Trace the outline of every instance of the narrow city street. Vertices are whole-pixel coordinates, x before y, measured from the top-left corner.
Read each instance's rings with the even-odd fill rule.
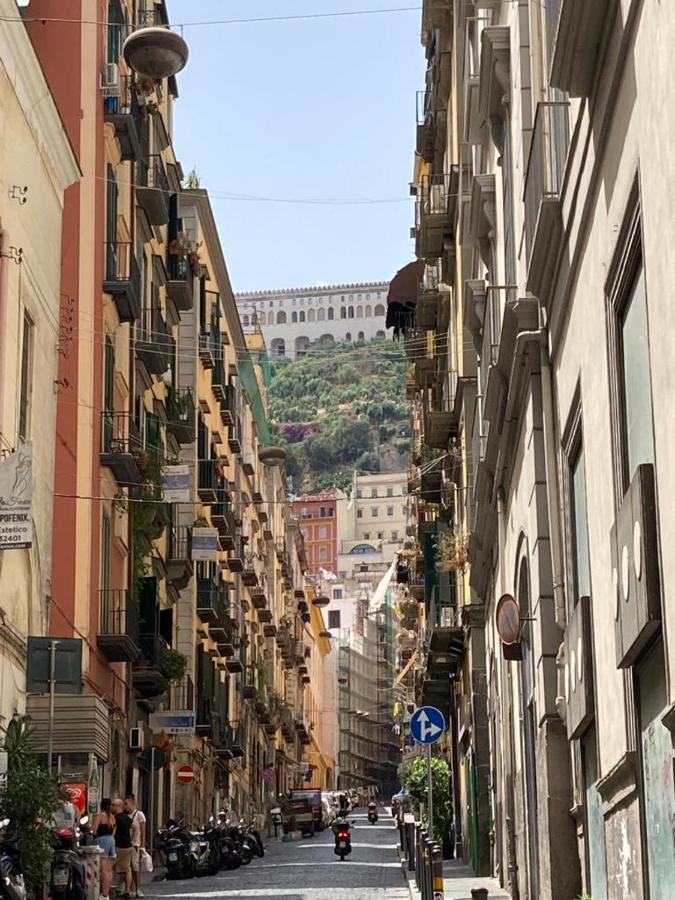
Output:
[[[264,859],[255,859],[248,867],[220,873],[216,876],[186,881],[156,881],[144,888],[145,895],[166,898],[239,898],[243,900],[260,897],[283,898],[290,900],[408,900],[409,895],[396,851],[398,833],[391,817],[382,809],[377,825],[369,825],[364,811],[358,810],[351,815],[353,848],[350,856],[342,863],[333,852],[333,834],[328,830],[297,842],[283,843],[274,839],[267,841]]]

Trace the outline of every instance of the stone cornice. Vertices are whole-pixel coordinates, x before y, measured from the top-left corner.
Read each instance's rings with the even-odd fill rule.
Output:
[[[507,25],[489,26],[483,30],[481,40],[480,83],[479,92],[479,110],[482,117],[489,124],[493,141],[501,153],[504,146],[504,126],[506,115],[506,107],[510,101],[510,30]]]
[[[37,147],[50,161],[57,190],[61,193],[81,176],[78,163],[31,41],[23,24],[17,23],[17,7],[14,0],[0,0],[0,60],[12,85],[26,120],[34,134]]]

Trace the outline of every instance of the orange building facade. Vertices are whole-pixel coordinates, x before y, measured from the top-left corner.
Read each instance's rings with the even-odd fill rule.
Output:
[[[308,563],[308,572],[312,575],[318,574],[322,569],[336,574],[337,568],[337,504],[334,490],[315,494],[302,495],[293,501],[293,511],[300,521],[301,528],[304,539]]]

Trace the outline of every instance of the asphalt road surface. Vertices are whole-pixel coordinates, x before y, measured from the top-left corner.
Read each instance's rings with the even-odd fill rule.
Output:
[[[230,871],[224,871],[213,877],[196,878],[188,881],[164,881],[143,885],[145,896],[165,898],[169,900],[214,900],[218,898],[237,898],[243,900],[265,897],[287,900],[408,900],[409,895],[396,851],[398,833],[391,817],[383,810],[379,811],[380,818],[376,825],[369,825],[365,810],[360,808],[354,811],[349,817],[352,822],[352,852],[343,862],[333,853],[334,839],[332,832],[328,830],[297,842],[283,843],[273,838],[266,842],[265,857],[254,859],[249,866]]]

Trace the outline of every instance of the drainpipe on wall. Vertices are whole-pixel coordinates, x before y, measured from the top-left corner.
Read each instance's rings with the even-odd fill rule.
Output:
[[[541,330],[542,338],[540,346],[543,419],[548,518],[551,551],[553,587],[556,625],[564,632],[566,625],[566,610],[564,586],[562,540],[560,521],[560,495],[556,462],[557,458],[554,429],[553,396],[551,370],[547,347],[545,341],[545,331]]]
[[[514,781],[515,777],[514,722],[513,693],[511,671],[511,663],[502,659],[503,682],[506,688],[507,709],[501,716],[502,728],[506,727],[507,733],[502,741],[503,751],[503,777],[505,801],[506,846],[508,879],[512,900],[519,900],[518,868],[517,861]],[[499,591],[501,596],[505,591],[506,580],[505,568],[506,517],[503,490],[500,486],[497,493],[498,535]]]

